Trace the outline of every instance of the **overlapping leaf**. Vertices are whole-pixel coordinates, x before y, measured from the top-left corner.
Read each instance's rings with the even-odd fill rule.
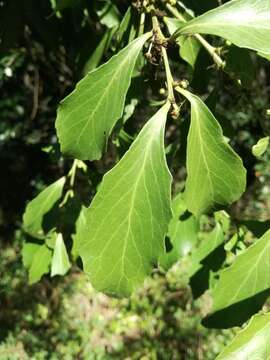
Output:
[[[171,176],[167,167],[164,149],[164,133],[167,114],[170,105],[166,104],[148,121],[128,151],[120,161],[110,172],[105,175],[98,192],[92,202],[90,208],[84,212],[82,221],[78,221],[77,233],[74,240],[77,248],[82,259],[85,272],[89,275],[92,283],[97,289],[115,295],[128,295],[150,272],[153,266],[164,251],[164,239],[171,216],[171,202],[170,198]]]
[[[184,36],[186,37],[179,36],[176,40],[180,47],[180,50],[179,50],[181,58],[191,65],[194,68],[201,46],[197,39],[195,37],[189,36]],[[183,21],[177,19],[171,18],[165,18],[165,21],[168,27],[170,34],[172,35],[177,29],[185,24]]]
[[[39,245],[33,256],[29,270],[29,283],[32,284],[38,282],[44,274],[48,273],[52,257],[52,252],[44,243],[43,245]]]
[[[252,148],[252,152],[254,156],[259,157],[264,154],[267,149],[269,145],[269,136],[268,136],[260,139]]]
[[[236,258],[235,262],[228,268],[227,268],[220,273],[220,277],[216,285],[212,290],[212,295],[214,303],[213,307],[213,311],[217,311],[251,297],[261,292],[270,288],[270,270],[268,265],[270,262],[270,231],[268,231],[258,240],[251,246]]]
[[[83,160],[86,159],[92,160],[99,159],[115,124],[122,115],[125,101],[126,94],[130,85],[132,73],[138,56],[144,43],[152,33],[147,33],[136,39],[112,58],[105,64],[101,66],[84,77],[77,85],[75,90],[60,103],[56,123],[56,127],[61,147],[62,152],[75,158]]]
[[[183,199],[183,194],[179,193],[174,199],[172,204],[173,216],[169,224],[168,234],[168,238],[170,241],[172,249],[161,257],[159,262],[163,268],[168,269],[176,262],[182,257],[188,254],[192,250],[196,243],[198,239],[199,224],[199,220],[193,215],[188,212],[186,205]]]
[[[190,261],[190,266],[188,270],[189,277],[191,277],[197,273],[203,266],[203,261],[216,249],[223,243],[224,243],[224,234],[221,226],[218,222],[215,227],[211,232],[207,233],[204,234],[203,239],[199,247],[191,254]]]
[[[22,256],[23,264],[25,268],[29,269],[32,263],[34,255],[41,245],[37,243],[25,242],[23,244],[22,252]]]
[[[240,47],[249,48],[262,53],[269,54],[270,52],[270,0],[232,0],[222,6],[209,11],[190,21],[184,26],[179,29],[174,36],[194,33],[209,34],[220,36],[230,41]]]
[[[44,215],[52,209],[55,204],[61,197],[63,189],[65,182],[65,177],[63,177],[58,180],[43,190],[38,196],[28,203],[25,212],[23,216],[23,226],[25,231],[31,235],[35,237],[42,237],[44,234],[42,227],[42,223]]]
[[[85,64],[82,71],[83,75],[85,75],[89,72],[95,69],[99,64],[105,52],[108,48],[110,44],[112,38],[115,32],[115,28],[110,28],[105,31],[105,32],[102,38],[96,48],[93,52],[90,57]]]
[[[262,360],[270,358],[270,313],[255,315],[251,320],[246,328],[239,332],[233,340],[217,358],[216,360],[235,360],[254,359]]]
[[[187,178],[185,192],[185,198],[189,211],[197,215],[231,203],[237,200],[245,190],[246,182],[246,172],[243,166],[241,158],[237,155],[225,140],[220,126],[214,116],[201,99],[185,90],[177,89],[191,102],[191,123],[188,136],[187,153]]]
[[[58,234],[56,240],[55,244],[54,249],[51,267],[51,276],[60,275],[65,275],[69,269],[70,268],[70,264],[67,252],[64,241],[63,240],[62,234]]]

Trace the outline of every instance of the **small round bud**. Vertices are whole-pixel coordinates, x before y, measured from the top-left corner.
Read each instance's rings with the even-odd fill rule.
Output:
[[[165,95],[166,93],[166,92],[165,88],[160,88],[159,91],[160,95]]]

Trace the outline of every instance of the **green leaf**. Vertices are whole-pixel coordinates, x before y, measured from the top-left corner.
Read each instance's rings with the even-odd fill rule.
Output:
[[[55,246],[56,240],[58,235],[56,231],[55,232],[55,228],[53,228],[47,235],[46,233],[45,243],[48,247],[49,248],[53,250]]]
[[[188,254],[191,250],[197,241],[197,236],[199,229],[199,221],[191,214],[187,212],[187,207],[184,201],[182,192],[174,198],[172,209],[173,207],[173,218],[170,223],[169,226],[168,236],[170,237],[171,241],[179,256],[184,256]]]
[[[40,247],[40,244],[28,242],[24,242],[23,245],[22,252],[22,256],[23,264],[25,268],[30,268],[31,265],[33,261],[34,255]]]
[[[189,36],[190,37],[182,37],[178,39],[178,41],[180,45],[180,54],[181,58],[185,60],[188,63],[194,68],[196,63],[201,46],[199,42],[194,38]]]
[[[191,123],[188,136],[187,149],[187,178],[185,192],[185,200],[189,210],[196,215],[230,204],[238,199],[245,190],[246,182],[246,172],[243,166],[241,159],[234,151],[225,140],[220,126],[214,116],[200,98],[183,89],[177,89],[191,102]]]
[[[51,275],[52,277],[56,275],[65,275],[70,268],[71,267],[66,249],[65,244],[63,240],[62,234],[58,233],[55,244],[54,249],[51,268]]]
[[[37,237],[44,237],[44,232],[42,228],[42,224],[44,215],[50,211],[58,200],[61,198],[62,193],[65,182],[65,177],[63,177],[58,180],[49,186],[44,189],[38,196],[28,203],[25,212],[23,216],[23,226],[24,230],[32,236]]]
[[[265,59],[270,61],[270,54],[266,54],[259,52],[258,51],[258,55],[264,58]]]
[[[97,11],[100,21],[101,24],[107,26],[108,28],[112,28],[119,25],[120,21],[120,14],[118,9],[115,5],[110,2],[108,2],[102,9]]]
[[[216,249],[222,244],[224,243],[224,234],[221,226],[218,222],[215,227],[212,231],[208,233],[204,233],[202,241],[199,246],[192,254],[190,258],[190,264],[191,264],[188,270],[189,277],[191,277],[197,273],[203,266],[202,261],[208,256]]]
[[[183,199],[183,194],[179,193],[174,199],[172,204],[173,216],[169,224],[168,235],[172,246],[172,250],[163,255],[160,259],[160,263],[165,269],[169,268],[182,257],[188,254],[192,250],[198,240],[199,222],[197,218],[191,214],[187,212],[187,208],[185,203]]]
[[[257,157],[259,157],[264,154],[269,144],[269,136],[262,138],[257,142],[257,144],[252,147],[252,154]]]
[[[132,10],[131,6],[129,6],[120,24],[116,34],[116,39],[118,43],[122,43],[120,42],[123,40],[124,36],[127,32],[130,26],[131,21],[132,17]]]
[[[139,53],[146,40],[151,36],[151,33],[147,33],[136,39],[107,62],[84,77],[77,85],[74,91],[60,103],[56,123],[57,132],[61,146],[62,152],[68,155],[81,160],[88,159],[90,160],[99,159],[115,124],[119,120],[123,113],[125,99],[131,80],[131,76]]]
[[[188,63],[194,68],[199,52],[201,48],[201,44],[193,37],[191,36],[183,37],[181,36],[176,39],[177,42],[180,47],[180,57]],[[165,22],[171,35],[180,27],[183,26],[184,22],[180,20],[172,18],[164,18]]]
[[[270,5],[269,0],[232,0],[225,4],[207,12],[196,18],[190,21],[184,26],[179,29],[174,35],[174,37],[181,35],[199,33],[216,35],[224,38],[230,41],[240,47],[249,48],[259,52],[270,54]]]
[[[127,103],[124,109],[123,117],[122,120],[124,125],[126,123],[128,119],[130,119],[132,115],[133,115],[137,105],[138,105],[139,101],[137,98],[131,98],[130,103]]]
[[[79,255],[79,250],[81,238],[78,236],[78,230],[81,229],[85,228],[87,224],[86,221],[87,208],[83,206],[82,206],[81,210],[75,224],[76,232],[72,236],[73,243],[72,247],[72,251],[71,251],[73,258],[77,259]]]
[[[50,249],[45,245],[40,245],[38,249],[35,253],[33,257],[31,265],[29,271],[29,283],[31,284],[35,283],[39,281],[43,275],[49,272],[49,267],[51,263],[52,253]]]
[[[239,332],[233,340],[217,358],[217,360],[236,360],[253,359],[262,360],[270,358],[270,313],[263,314],[259,314],[254,316],[249,323],[244,329]]]
[[[239,255],[236,258],[234,262],[231,266],[220,272],[220,276],[215,287],[211,291],[214,303],[213,306],[213,311],[217,311],[249,298],[261,292],[270,288],[270,273],[267,264],[269,263],[270,245],[270,231],[268,231],[258,240],[251,246]]]
[[[164,135],[166,119],[170,105],[167,103],[148,121],[128,151],[114,168],[105,175],[100,187],[89,208],[84,212],[85,220],[78,222],[78,228],[75,241],[83,262],[84,270],[89,276],[94,287],[99,290],[114,295],[125,296],[130,294],[133,289],[140,284],[151,271],[153,265],[157,263],[159,257],[164,251],[164,238],[166,234],[171,216],[171,176],[167,167],[164,146]]]

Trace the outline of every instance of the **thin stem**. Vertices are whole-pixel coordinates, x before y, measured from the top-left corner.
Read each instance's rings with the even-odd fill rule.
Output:
[[[217,66],[222,69],[225,67],[225,63],[222,59],[217,53],[217,49],[210,44],[199,34],[194,34],[193,36],[200,42],[212,57]]]
[[[193,34],[193,35],[201,44],[207,51],[211,56],[219,68],[223,68],[225,67],[225,63],[222,58],[218,55],[217,51],[218,50],[214,47],[206,40],[199,34]],[[171,12],[171,14],[175,16],[178,19],[184,22],[188,22],[187,21],[179,11],[171,5],[170,4],[166,4],[167,9]]]
[[[174,81],[171,73],[169,61],[166,48],[162,45],[161,49],[162,53],[163,60],[165,68],[166,77],[167,81],[168,95],[168,99],[171,103],[175,103],[175,100],[173,86]],[[159,37],[161,41],[165,41],[165,37],[162,32],[157,18],[155,15],[152,15],[153,28],[156,32]]]
[[[77,159],[76,158],[73,162],[71,167],[68,173],[67,178],[69,178],[69,187],[62,201],[59,206],[62,207],[66,204],[69,199],[74,197],[74,188],[76,173],[78,168],[83,169],[85,172],[86,170],[86,165],[81,161]]]
[[[184,22],[188,22],[187,21],[183,15],[174,7],[170,4],[167,3],[166,6],[167,8],[171,13],[173,15],[180,20]]]
[[[185,96],[186,90],[182,89],[182,87],[181,86],[177,86],[176,85],[175,90],[181,94],[181,95]]]
[[[166,49],[163,46],[162,49],[162,53],[165,69],[167,82],[168,92],[168,99],[171,103],[175,103],[175,100],[173,86],[174,81],[171,72],[168,57]]]
[[[145,12],[142,12],[140,18],[140,23],[139,27],[138,36],[142,35],[144,33],[145,17]]]
[[[68,174],[68,175],[70,178],[70,187],[72,188],[74,187],[76,172],[78,164],[78,160],[76,158],[73,162],[72,166]]]
[[[162,39],[164,38],[164,37],[161,31],[159,23],[157,17],[153,14],[152,13],[152,18],[153,30],[157,32]]]

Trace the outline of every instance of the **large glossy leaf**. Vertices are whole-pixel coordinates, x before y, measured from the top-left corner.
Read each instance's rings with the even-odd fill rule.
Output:
[[[149,120],[127,152],[117,165],[105,175],[98,192],[92,202],[90,208],[84,211],[84,218],[77,222],[78,227],[75,239],[76,246],[82,259],[85,272],[89,275],[94,287],[101,291],[115,295],[128,295],[150,272],[153,265],[157,263],[159,257],[164,251],[164,239],[171,216],[171,176],[167,167],[164,149],[164,132],[167,113],[170,105],[166,104]]]
[[[65,275],[69,269],[70,268],[70,264],[67,252],[64,241],[63,240],[62,234],[58,234],[56,240],[54,248],[51,269],[51,276],[60,275]]]
[[[270,54],[265,54],[260,52],[257,54],[264,58],[270,61]]]
[[[25,212],[23,216],[23,226],[25,231],[31,235],[35,237],[44,237],[44,232],[42,228],[42,224],[44,215],[52,209],[55,204],[61,197],[63,189],[65,182],[65,177],[63,177],[58,180],[43,190],[38,196],[28,203]]]
[[[51,261],[52,257],[52,253],[50,249],[44,244],[45,245],[40,245],[36,252],[34,253],[29,271],[29,283],[32,284],[39,281],[43,275],[49,272],[49,268]]]
[[[239,255],[231,266],[220,272],[220,277],[216,285],[211,291],[214,303],[213,306],[213,311],[217,311],[251,297],[261,292],[270,288],[270,271],[268,266],[270,258],[270,230],[264,234],[264,235],[245,251]]]
[[[185,26],[181,27],[174,36],[195,33],[210,34],[223,37],[240,47],[249,48],[263,53],[270,54],[270,4],[269,0],[233,0],[221,6],[216,8],[188,22]]]
[[[61,147],[62,152],[66,154],[82,160],[87,159],[92,160],[99,159],[115,124],[122,115],[124,107],[125,99],[131,80],[131,76],[138,56],[144,43],[152,33],[147,33],[136,39],[107,62],[84,77],[77,85],[74,91],[60,103],[56,123],[56,127]]]
[[[211,112],[201,99],[187,91],[179,89],[182,94],[191,102],[191,123],[188,136],[187,153],[187,178],[185,192],[185,198],[189,211],[197,215],[231,203],[237,200],[245,190],[246,182],[246,172],[243,166],[241,159],[224,139],[221,127]]]
[[[267,313],[254,316],[249,323],[246,328],[239,332],[233,340],[217,358],[216,360],[244,360],[248,359],[261,360],[270,359],[270,313]]]

